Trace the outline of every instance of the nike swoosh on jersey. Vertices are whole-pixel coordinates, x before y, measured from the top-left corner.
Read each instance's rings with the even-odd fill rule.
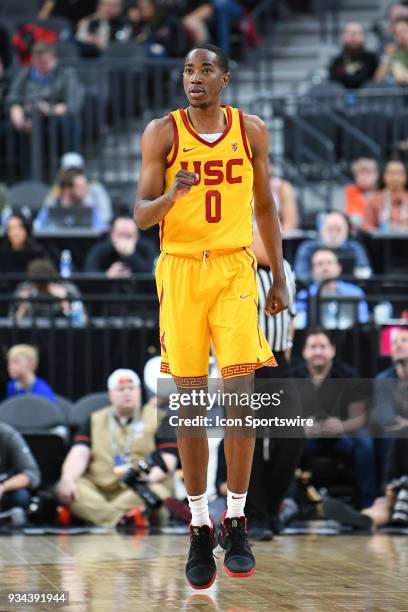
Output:
[[[198,147],[186,148],[184,146],[183,151],[185,153],[186,153],[193,150],[197,148]]]
[[[249,297],[251,294],[250,292],[249,294],[245,295],[240,295],[241,300],[242,299],[245,299]]]

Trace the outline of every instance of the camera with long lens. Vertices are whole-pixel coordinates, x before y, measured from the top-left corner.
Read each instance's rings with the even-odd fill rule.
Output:
[[[151,509],[157,509],[161,507],[163,503],[161,499],[151,490],[147,483],[143,480],[143,476],[148,475],[153,467],[157,465],[159,467],[165,472],[169,471],[159,452],[155,451],[149,456],[139,461],[136,465],[129,468],[125,474],[120,479],[123,483],[136,492],[144,501],[146,505]]]
[[[391,524],[398,525],[408,527],[408,476],[404,476],[391,482],[391,486],[396,495],[396,500],[394,505],[393,512],[391,518]]]

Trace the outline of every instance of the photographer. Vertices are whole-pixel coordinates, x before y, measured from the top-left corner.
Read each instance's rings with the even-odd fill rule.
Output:
[[[178,465],[177,442],[170,440],[158,439],[160,414],[152,402],[141,407],[141,392],[139,376],[131,370],[120,369],[113,372],[108,379],[108,388],[111,405],[93,413],[75,437],[74,444],[63,464],[61,478],[57,486],[58,497],[63,504],[69,505],[74,515],[99,526],[148,526],[149,521],[161,524],[168,518],[167,511],[160,502],[171,495],[172,481],[171,475]],[[159,501],[147,510],[146,495]],[[129,482],[127,476],[131,467],[136,468]],[[142,470],[137,466],[142,461]],[[155,505],[161,507],[150,509]]]

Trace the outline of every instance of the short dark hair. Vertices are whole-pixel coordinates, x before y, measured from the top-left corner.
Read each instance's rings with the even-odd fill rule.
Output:
[[[56,267],[53,262],[49,259],[45,258],[38,258],[33,260],[28,264],[27,271],[27,275],[30,280],[35,282],[37,278],[48,277],[54,278],[58,276]]]
[[[305,347],[308,339],[312,336],[319,335],[323,334],[322,335],[326,336],[331,345],[335,347],[335,344],[332,333],[328,330],[323,327],[319,326],[314,326],[307,329],[303,339],[303,348]]]
[[[336,258],[337,261],[339,261],[338,255],[335,250],[327,246],[322,246],[319,246],[312,252],[310,261],[312,262],[313,258],[314,258],[315,254],[321,251],[329,252],[333,254]]]
[[[60,171],[57,182],[59,187],[62,189],[68,187],[72,187],[76,178],[79,176],[86,176],[84,170],[80,168],[68,168]]]
[[[224,74],[229,72],[229,60],[227,56],[223,50],[219,47],[215,45],[209,44],[198,44],[190,49],[186,56],[186,57],[193,51],[197,49],[202,49],[207,50],[214,53],[217,57],[217,61],[220,68]]]

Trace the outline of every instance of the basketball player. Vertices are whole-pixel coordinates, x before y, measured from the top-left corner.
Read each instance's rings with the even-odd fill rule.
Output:
[[[230,80],[227,57],[220,48],[210,45],[194,47],[186,57],[182,81],[189,105],[149,124],[142,137],[142,166],[135,208],[135,222],[141,230],[160,223],[161,254],[155,271],[160,305],[160,334],[163,372],[171,373],[179,389],[206,388],[207,381],[210,339],[213,345],[226,392],[251,393],[255,369],[265,365],[276,366],[276,361],[257,322],[257,300],[256,259],[248,247],[252,241],[252,203],[254,199],[256,220],[268,255],[274,281],[266,300],[266,312],[274,316],[287,307],[288,301],[283,264],[280,228],[268,178],[268,131],[259,117],[243,115],[237,108],[221,106],[220,97]],[[192,517],[190,529],[190,551],[186,567],[187,578],[192,587],[202,589],[209,587],[215,579],[216,568],[212,551],[217,544],[217,534],[208,512],[207,487],[208,444],[206,436],[183,436],[178,431],[178,444]],[[225,451],[228,475],[227,511],[222,523],[219,541],[225,550],[224,569],[229,576],[244,577],[254,574],[255,560],[248,542],[244,510],[255,441],[254,437],[238,437],[227,429],[225,436]]]

